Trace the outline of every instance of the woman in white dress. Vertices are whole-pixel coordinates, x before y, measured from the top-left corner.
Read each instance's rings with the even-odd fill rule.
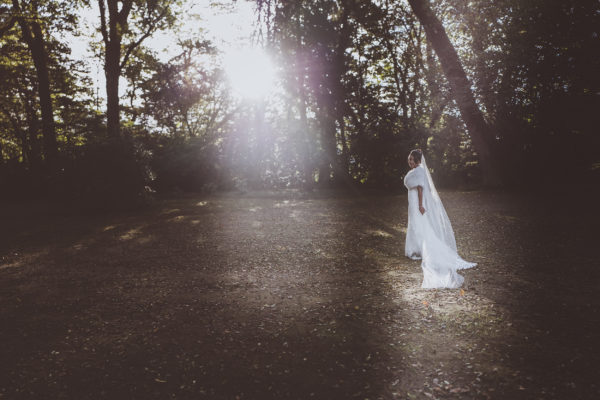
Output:
[[[465,280],[456,270],[474,267],[476,263],[467,262],[458,255],[453,230],[440,198],[436,190],[426,165],[424,156],[420,150],[411,150],[407,161],[411,169],[404,178],[404,183],[408,190],[408,223],[405,250],[406,256],[414,260],[421,260],[421,265],[423,272],[422,288],[459,288]]]

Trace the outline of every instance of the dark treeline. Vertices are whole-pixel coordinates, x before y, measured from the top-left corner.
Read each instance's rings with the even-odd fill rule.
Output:
[[[509,0],[374,0],[370,1],[298,0],[256,0],[256,42],[269,51],[276,65],[281,90],[265,99],[250,101],[233,97],[218,59],[219,51],[199,33],[183,38],[177,24],[183,9],[181,1],[95,0],[67,2],[56,0],[1,0],[0,9],[0,196],[25,198],[49,195],[117,203],[139,199],[149,192],[190,191],[264,188],[353,186],[392,190],[401,189],[408,150],[417,147],[424,149],[438,185],[449,187],[508,186],[557,187],[569,182],[598,182],[600,167],[600,3],[595,0],[568,0],[560,2]],[[80,15],[85,8],[93,8],[98,16],[92,45],[102,63],[106,80],[106,102],[98,100],[89,70],[71,55],[68,34],[82,33]],[[145,42],[158,31],[169,31],[179,54],[165,62]]]

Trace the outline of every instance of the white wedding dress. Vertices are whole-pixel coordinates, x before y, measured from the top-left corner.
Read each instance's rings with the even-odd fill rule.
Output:
[[[455,238],[451,225],[427,168],[424,156],[420,164],[405,175],[404,183],[408,190],[408,223],[405,250],[406,256],[412,259],[421,259],[421,265],[423,272],[422,288],[459,288],[465,279],[458,274],[457,270],[474,267],[476,263],[467,262],[458,255]],[[424,215],[419,212],[418,190],[417,186],[423,187],[423,206],[426,210]]]

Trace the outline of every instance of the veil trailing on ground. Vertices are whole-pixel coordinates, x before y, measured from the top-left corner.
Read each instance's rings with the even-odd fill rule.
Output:
[[[425,215],[428,219],[437,237],[445,244],[456,252],[457,250],[456,241],[451,224],[434,184],[426,162],[424,154],[421,160],[421,164],[426,174],[426,183],[429,187],[429,190],[424,190],[425,202],[425,206],[426,210]]]
[[[464,278],[456,272],[462,269],[474,267],[476,263],[466,261],[458,255],[455,237],[450,221],[432,179],[424,157],[421,157],[421,163],[408,172],[404,182],[409,191],[408,195],[409,205],[407,232],[405,251],[406,256],[413,259],[421,259],[421,265],[423,272],[422,288],[456,288],[462,285]],[[422,187],[422,201],[425,212],[421,213],[419,207],[420,203],[417,188]]]

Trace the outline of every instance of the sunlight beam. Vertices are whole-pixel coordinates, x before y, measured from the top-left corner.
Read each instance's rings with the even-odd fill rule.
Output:
[[[275,82],[275,69],[268,54],[263,49],[257,48],[246,48],[242,49],[233,50],[225,54],[224,61],[224,68],[233,92],[245,99],[257,99],[262,98],[274,90]]]

